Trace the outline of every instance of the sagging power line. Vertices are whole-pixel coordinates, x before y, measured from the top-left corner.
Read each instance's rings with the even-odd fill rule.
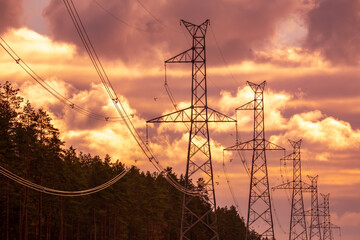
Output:
[[[1,44],[0,45],[6,52],[25,72],[34,80],[47,91],[51,94],[62,103],[68,107],[79,113],[89,117],[93,119],[105,121],[121,121],[124,119],[120,117],[113,117],[105,116],[90,111],[76,104],[72,101],[61,94],[53,87],[49,84],[32,69],[10,46],[0,35]],[[127,116],[127,118],[131,118],[134,116],[132,115]]]
[[[198,196],[202,194],[200,190],[193,190],[187,189],[181,185],[169,174],[167,169],[162,166],[159,161],[155,156],[153,152],[149,146],[142,138],[130,119],[125,117],[128,115],[124,106],[117,95],[113,87],[93,45],[82,22],[80,17],[72,0],[63,0],[64,3],[73,23],[80,38],[86,50],[97,73],[106,91],[113,103],[120,116],[125,120],[123,121],[134,139],[141,149],[142,151],[158,172],[164,175],[168,182],[180,191],[189,195]]]
[[[129,172],[130,168],[126,168],[120,173],[110,180],[98,186],[89,189],[74,191],[68,191],[55,189],[36,184],[13,173],[1,166],[0,167],[0,172],[3,176],[7,177],[17,183],[24,186],[39,192],[51,195],[66,197],[77,197],[89,195],[93,194],[106,189],[107,188],[111,186],[117,182]]]

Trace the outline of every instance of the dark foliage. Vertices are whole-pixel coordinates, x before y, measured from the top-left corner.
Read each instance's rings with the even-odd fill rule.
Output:
[[[81,197],[59,197],[40,193],[26,188],[0,175],[0,239],[17,239],[21,240],[36,239],[78,240],[83,239],[96,240],[120,239],[137,240],[178,239],[181,219],[181,211],[183,195],[169,184],[163,176],[155,173],[141,172],[136,168],[132,168],[126,176],[109,188],[93,195]],[[65,149],[59,137],[60,133],[51,123],[51,119],[45,111],[33,109],[29,102],[23,104],[23,99],[18,96],[18,91],[7,82],[0,86],[0,164],[12,172],[35,183],[56,189],[67,190],[78,190],[90,188],[101,184],[115,176],[124,169],[124,165],[118,161],[114,162],[108,155],[103,159],[89,154],[77,153],[73,147]],[[217,208],[220,240],[230,240],[245,239],[245,228],[243,219],[238,215],[234,207]],[[207,239],[200,236],[206,236],[206,229],[200,229],[196,234],[196,240]],[[198,209],[204,209],[209,208],[204,200],[197,199]],[[171,173],[175,179],[182,183],[183,178]],[[254,240],[257,234],[252,234]]]

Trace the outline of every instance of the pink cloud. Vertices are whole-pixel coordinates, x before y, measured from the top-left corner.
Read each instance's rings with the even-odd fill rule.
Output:
[[[0,34],[6,31],[10,28],[15,27],[19,27],[20,25],[20,16],[22,12],[22,0],[0,0],[0,7],[1,5],[0,12],[1,19],[0,24]]]
[[[311,10],[308,15],[308,35],[305,43],[305,47],[312,51],[319,51],[330,61],[337,64],[357,64],[360,58],[360,45],[359,43],[360,35],[358,27],[360,23],[360,17],[358,13],[360,6],[360,1],[356,0],[344,0],[340,1],[336,0],[323,0],[319,2],[318,6]]]
[[[282,19],[287,17],[294,11],[297,4],[295,1],[279,0],[270,2],[266,1],[201,1],[182,1],[174,3],[169,1],[157,2],[142,0],[140,5],[137,1],[97,1],[82,1],[76,2],[79,14],[95,46],[100,52],[100,56],[112,59],[117,59],[134,64],[153,64],[157,62],[162,65],[162,61],[184,50],[189,47],[179,25],[180,18],[199,24],[205,20],[210,18],[212,28],[208,33],[208,51],[212,55],[219,55],[211,30],[216,34],[218,42],[229,61],[248,59],[252,58],[251,48],[263,46],[275,32],[277,23]],[[62,41],[74,43],[79,47],[78,51],[82,53],[84,51],[70,18],[63,3],[58,1],[52,1],[44,11],[44,15],[49,23],[52,38],[57,41]],[[210,63],[218,64],[222,60],[213,58]],[[190,37],[186,31],[186,38]]]

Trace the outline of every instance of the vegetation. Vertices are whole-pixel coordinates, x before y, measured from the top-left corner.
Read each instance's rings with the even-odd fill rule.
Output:
[[[167,239],[171,240],[179,238],[181,211],[183,195],[169,184],[162,175],[148,172],[141,172],[136,168],[132,168],[127,175],[111,187],[93,195],[75,198],[67,197],[60,197],[44,194],[28,189],[0,175],[0,239],[16,239],[20,240],[37,239],[77,239],[105,240],[110,239],[148,240]],[[103,159],[89,154],[79,153],[72,147],[66,149],[60,138],[60,133],[51,123],[49,115],[43,110],[35,110],[29,102],[24,102],[23,98],[18,95],[18,90],[14,88],[7,82],[0,86],[0,165],[20,176],[38,184],[57,189],[66,190],[77,190],[90,188],[101,184],[115,176],[124,169],[124,165],[118,161],[114,162],[108,155]],[[244,239],[245,227],[243,219],[239,216],[234,207],[217,208],[220,239],[229,240]],[[208,207],[204,201],[199,199],[199,208],[203,209]],[[204,233],[195,233],[194,239],[201,240]],[[183,182],[183,176],[178,177],[175,173],[171,173],[179,182]],[[252,233],[253,239],[257,239],[256,234]]]

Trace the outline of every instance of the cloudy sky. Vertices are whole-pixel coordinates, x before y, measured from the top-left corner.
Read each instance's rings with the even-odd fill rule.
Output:
[[[140,134],[145,138],[145,121],[174,110],[164,88],[164,61],[190,47],[191,38],[185,28],[179,24],[181,19],[198,24],[210,18],[206,39],[209,106],[231,116],[237,117],[241,141],[250,139],[253,128],[252,113],[247,111],[235,112],[235,108],[252,100],[253,94],[246,81],[257,83],[267,80],[265,92],[265,126],[267,138],[291,151],[288,139],[296,141],[302,138],[302,175],[304,181],[308,181],[307,175],[319,176],[319,193],[330,193],[331,221],[342,228],[342,239],[351,240],[358,239],[360,224],[360,117],[360,72],[358,68],[360,57],[360,0],[197,0],[169,1],[133,0],[74,0],[79,14],[115,90],[127,108]],[[50,85],[77,105],[104,116],[116,117],[117,113],[103,87],[79,38],[63,2],[59,0],[0,0],[0,34],[20,57],[25,62]],[[50,113],[67,146],[73,146],[80,151],[102,156],[108,153],[115,159],[119,159],[129,165],[134,164],[142,170],[154,171],[122,122],[99,121],[78,113],[60,102],[39,85],[21,69],[1,47],[0,52],[0,82],[9,81],[21,89],[21,94],[37,108],[44,108]],[[172,166],[179,174],[185,172],[186,154],[188,137],[185,125],[149,125],[149,142],[163,166]],[[223,171],[223,148],[235,144],[235,124],[211,124],[210,128],[217,201],[220,206],[235,204]],[[249,179],[238,156],[227,153],[224,160],[230,182],[241,214],[246,216],[249,187]],[[179,106],[188,106],[190,101],[191,65],[167,65],[167,81]],[[286,239],[289,226],[290,205],[288,201],[289,192],[278,190],[273,193],[273,200],[275,233],[278,239]],[[291,165],[280,168],[280,159],[284,153],[267,152],[271,187],[291,178]],[[306,209],[310,207],[310,193],[304,193]],[[246,157],[248,164],[252,156],[247,153]],[[338,231],[334,230],[335,239],[339,239]]]

